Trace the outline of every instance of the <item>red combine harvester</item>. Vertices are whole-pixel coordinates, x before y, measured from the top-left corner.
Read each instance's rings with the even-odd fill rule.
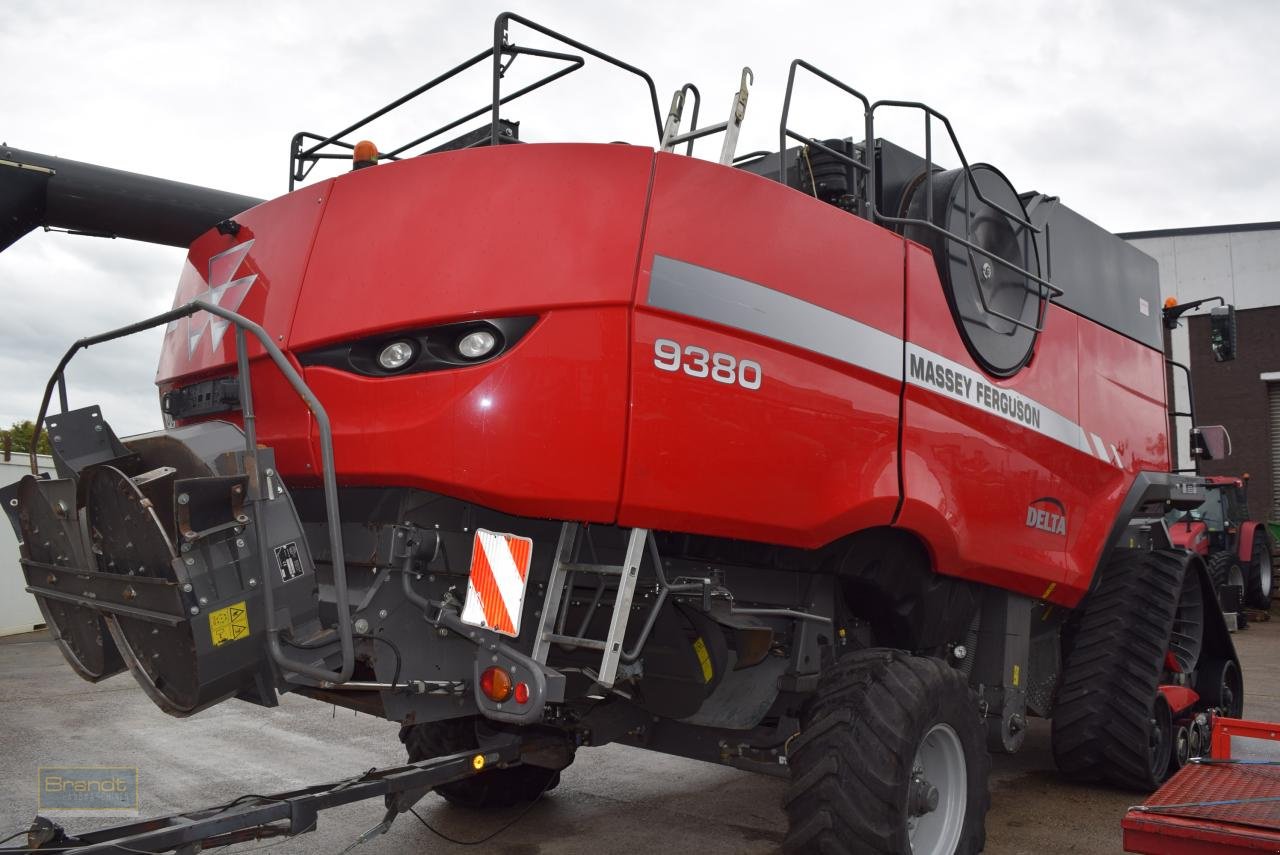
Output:
[[[185,717],[232,698],[272,707],[285,691],[400,721],[409,767],[81,836],[38,822],[28,843],[59,851],[108,844],[147,850],[310,830],[317,810],[359,797],[388,796],[385,827],[432,787],[450,801],[482,808],[533,799],[554,787],[579,748],[618,742],[787,777],[788,851],[966,853],[983,848],[989,751],[1016,752],[1032,715],[1052,718],[1054,756],[1065,775],[1151,791],[1182,760],[1209,712],[1241,713],[1241,670],[1201,555],[1178,548],[1163,519],[1204,503],[1203,480],[1172,473],[1156,263],[1044,193],[1018,193],[995,167],[967,162],[947,118],[919,102],[875,101],[799,59],[791,64],[776,151],[734,156],[751,74],[745,70],[726,122],[697,128],[698,90],[686,84],[663,114],[652,79],[639,69],[515,15],[504,14],[490,48],[391,105],[401,104],[472,66],[492,64],[490,103],[400,147],[380,152],[355,136],[386,108],[334,135],[296,135],[288,195],[248,207],[223,194],[7,151],[43,202],[30,222],[171,241],[200,218],[171,312],[75,344],[51,377],[37,423],[51,434],[58,478],[27,477],[3,497],[22,540],[22,569],[73,669],[94,682],[128,669],[163,711]],[[499,108],[590,61],[634,73],[646,90],[659,146],[524,143]],[[48,409],[69,359],[86,346],[165,324],[158,378],[166,429],[119,439],[98,407]],[[792,93],[801,79],[832,87],[865,117],[851,138],[805,136],[790,125]],[[875,137],[875,118],[892,109],[921,115],[924,156]],[[503,93],[503,70],[520,55],[554,67],[538,83]],[[352,155],[361,169],[294,189],[318,162]],[[723,134],[718,163],[690,157],[694,139]],[[932,160],[938,130],[961,164],[945,170]],[[138,223],[161,202],[189,217]],[[110,206],[66,206],[118,185]],[[554,47],[517,45],[508,34],[516,25]],[[414,156],[486,113],[488,124]]]

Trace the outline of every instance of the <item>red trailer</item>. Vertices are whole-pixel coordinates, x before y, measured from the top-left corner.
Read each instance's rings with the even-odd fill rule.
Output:
[[[1221,717],[1213,718],[1210,751],[1205,759],[1192,759],[1141,806],[1131,808],[1122,821],[1125,851],[1150,855],[1245,855],[1249,853],[1280,851],[1280,725]]]

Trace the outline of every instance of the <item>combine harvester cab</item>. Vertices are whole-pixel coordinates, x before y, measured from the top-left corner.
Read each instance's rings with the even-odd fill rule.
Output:
[[[1238,715],[1244,694],[1238,664],[1201,558],[1174,546],[1162,518],[1204,501],[1202,481],[1171,472],[1156,263],[1047,195],[1019,193],[997,168],[968,162],[946,117],[917,102],[876,102],[800,59],[791,65],[777,151],[734,157],[752,75],[744,70],[725,122],[697,128],[698,90],[678,89],[665,118],[647,73],[517,16],[499,16],[493,47],[395,103],[421,95],[474,65],[493,62],[490,105],[384,153],[353,136],[385,109],[335,135],[296,135],[288,195],[239,211],[216,210],[192,244],[171,312],[76,344],[49,381],[39,421],[51,433],[58,478],[27,477],[3,498],[23,542],[23,571],[74,669],[91,681],[128,669],[163,710],[186,716],[231,697],[271,706],[287,690],[398,721],[412,762],[477,751],[473,766],[429,780],[448,800],[481,808],[535,798],[554,786],[578,747],[618,742],[793,778],[787,797],[791,851],[978,852],[984,839],[989,751],[1017,751],[1031,715],[1053,717],[1055,758],[1068,775],[1150,790],[1176,765],[1212,710]],[[499,107],[583,65],[588,58],[636,75],[648,90],[659,147],[524,142]],[[67,362],[80,348],[163,324],[167,329],[157,377],[166,429],[120,440],[96,407],[48,412]],[[866,119],[853,137],[809,138],[789,123],[797,81],[815,79],[851,101]],[[874,134],[877,113],[914,110],[960,162],[947,170]],[[560,65],[530,86],[502,95],[503,63],[521,54]],[[317,162],[350,153],[352,172],[295,189]],[[719,163],[689,157],[695,139],[723,134]],[[557,47],[517,47],[507,35],[518,24]],[[490,124],[411,157],[486,112]],[[207,826],[183,820],[188,843]]]

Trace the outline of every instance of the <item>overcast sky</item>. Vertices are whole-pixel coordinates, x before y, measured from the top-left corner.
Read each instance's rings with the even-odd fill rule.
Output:
[[[1280,62],[1280,1],[1114,2],[780,2],[503,2],[326,3],[42,2],[1,4],[0,56],[8,81],[0,110],[0,139],[16,147],[263,197],[286,191],[288,141],[297,130],[334,131],[489,45],[495,15],[506,7],[644,68],[656,79],[663,109],[677,86],[692,80],[704,94],[702,122],[722,120],[743,64],[756,75],[739,151],[776,147],[778,118],[788,62],[802,56],[873,97],[924,100],[950,117],[971,161],[992,162],[1021,189],[1046,191],[1113,231],[1280,219]],[[70,341],[167,309],[182,265],[183,251],[134,243],[35,232],[0,256],[0,423],[34,416],[47,374]],[[647,96],[635,79],[589,68],[507,111],[526,139],[654,142]],[[153,379],[160,332],[81,354],[70,370],[73,407],[97,402],[122,435],[159,426]],[[385,148],[487,101],[487,79],[482,73],[369,132]],[[797,97],[797,127],[816,137],[860,135],[860,116],[810,84]],[[881,134],[914,146],[911,130],[885,119]],[[516,43],[538,43],[527,31],[515,30]],[[698,154],[718,155],[718,139]]]

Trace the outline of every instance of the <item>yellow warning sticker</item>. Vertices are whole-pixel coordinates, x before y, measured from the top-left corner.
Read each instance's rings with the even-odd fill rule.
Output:
[[[693,645],[701,666],[704,682],[710,683],[714,675],[712,664],[708,649],[703,639],[700,637],[696,639]]]
[[[1012,685],[1017,688],[1020,684],[1020,665],[1014,664],[1012,672]]]
[[[229,642],[248,637],[250,632],[247,614],[246,602],[242,601],[209,613],[209,623],[213,646],[217,647]]]

